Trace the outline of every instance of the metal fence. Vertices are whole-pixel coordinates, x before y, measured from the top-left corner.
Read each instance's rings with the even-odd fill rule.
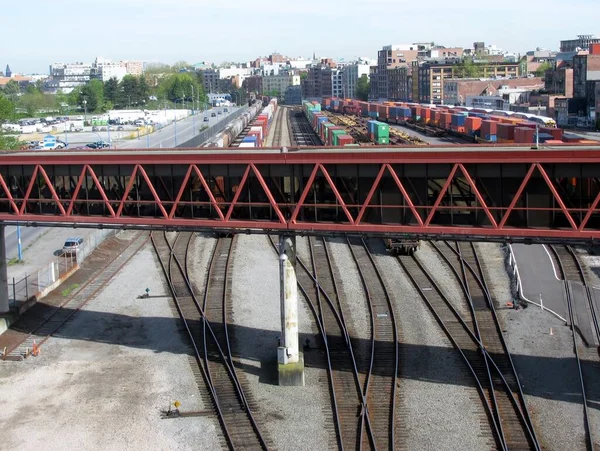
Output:
[[[101,244],[108,237],[114,235],[120,231],[104,229],[106,230],[96,230],[93,234],[86,238],[76,254],[69,255],[63,254],[48,264],[38,269],[36,273],[26,275],[22,278],[18,280],[13,278],[9,282],[9,302],[11,307],[17,308],[20,304],[25,302],[32,297],[40,293],[53,284],[77,265],[82,263],[89,254]]]
[[[247,109],[247,108],[242,107],[233,112],[213,125],[202,131],[191,139],[180,144],[176,147],[198,147],[210,139],[224,129],[228,124],[236,119],[242,115]]]

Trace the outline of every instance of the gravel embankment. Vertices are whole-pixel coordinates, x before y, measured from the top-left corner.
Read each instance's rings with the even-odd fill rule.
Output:
[[[322,390],[323,383],[327,381],[326,369],[306,367],[305,372],[305,387],[278,387],[277,366],[277,354],[278,338],[281,334],[280,327],[279,276],[278,259],[265,235],[239,235],[233,265],[232,294],[237,352],[253,395],[260,407],[259,414],[276,449],[281,450],[304,450],[327,449],[332,445],[331,414],[331,407],[328,392]],[[299,321],[301,345],[307,336],[315,344],[312,328],[312,314],[300,299],[299,304]]]
[[[495,444],[474,382],[459,354],[453,347],[395,258],[387,255],[382,240],[372,240],[370,245],[386,283],[391,290],[392,299],[395,304],[396,317],[402,336],[400,351],[400,374],[399,391],[402,409],[400,413],[399,432],[405,435],[406,449],[413,450],[476,450],[493,449]],[[418,251],[419,259],[435,274],[439,283],[451,294],[453,284],[426,244]]]
[[[569,328],[555,316],[530,305],[523,309],[515,310],[506,307],[506,302],[513,301],[510,288],[510,281],[504,265],[505,251],[500,245],[491,243],[477,243],[488,278],[488,284],[494,298],[507,345],[518,373],[538,438],[544,450],[552,451],[584,449],[583,410],[581,403],[580,389],[573,349],[572,335]]]
[[[210,417],[197,417],[166,420],[161,419],[161,412],[175,400],[181,401],[181,411],[196,411],[211,407],[203,405],[188,362],[189,346],[182,339],[169,305],[170,299],[152,249],[149,244],[81,311],[74,315],[55,337],[42,346],[41,356],[21,362],[4,362],[0,367],[0,422],[9,426],[3,433],[3,447],[7,449],[83,450],[152,449],[216,449],[220,447],[215,421]],[[137,299],[146,287],[150,288],[150,299]]]

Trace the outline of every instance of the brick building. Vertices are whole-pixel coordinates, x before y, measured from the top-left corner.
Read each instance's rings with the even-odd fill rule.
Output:
[[[416,60],[412,64],[412,95],[413,101],[424,103],[430,103],[438,104],[445,103],[444,81],[448,79],[460,78],[464,71],[464,66],[460,65],[460,60],[456,59],[446,59],[422,62]],[[475,69],[479,72],[482,78],[497,78],[501,77],[506,79],[519,77],[520,72],[518,63],[495,63],[487,62],[474,65]]]
[[[600,80],[600,55],[589,54],[587,55],[577,55],[573,57],[573,97],[578,98],[584,98],[588,97],[587,89],[588,85],[588,81],[593,81]]]
[[[560,52],[572,52],[578,49],[584,50],[588,50],[591,44],[596,44],[600,43],[600,38],[598,38],[593,35],[578,35],[577,39],[571,40],[562,40],[560,44]]]
[[[319,98],[328,96],[332,96],[332,70],[330,67],[323,65],[319,65],[310,68],[307,73],[307,77],[302,82],[302,90],[304,98]]]
[[[387,45],[378,51],[377,65],[375,70],[371,72],[370,82],[372,87],[371,91],[374,99],[385,99],[389,98],[390,87],[389,85],[388,70],[400,67],[407,67],[417,60],[419,53],[419,47],[415,44],[411,45],[406,44],[402,45]],[[396,90],[396,86],[391,89]]]
[[[263,93],[263,82],[262,84],[263,77],[258,75],[249,76],[244,79],[242,83],[242,87],[246,89],[248,93],[253,92],[259,94]]]
[[[443,81],[444,101],[445,104],[465,104],[467,97],[474,96],[491,96],[496,95],[503,85],[509,89],[514,89],[523,88],[531,91],[536,90],[541,90],[544,86],[544,80],[540,77],[532,78],[506,79],[490,79],[484,80],[471,78],[469,79],[447,79]]]
[[[411,74],[412,68],[405,66],[387,69],[388,88],[387,98],[392,101],[412,101],[412,91],[411,87],[412,83],[412,78]]]
[[[545,89],[549,95],[559,95],[564,97],[573,98],[573,67],[569,64],[564,64],[560,66],[546,71],[544,78]]]

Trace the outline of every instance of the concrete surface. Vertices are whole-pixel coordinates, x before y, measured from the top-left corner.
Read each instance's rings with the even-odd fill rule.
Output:
[[[151,248],[147,245],[119,274],[106,288],[41,348],[41,356],[21,362],[3,362],[0,366],[0,423],[11,426],[3,429],[2,449],[82,450],[219,449],[220,444],[216,431],[218,426],[211,416],[163,420],[160,413],[176,400],[182,402],[181,411],[199,411],[211,407],[203,405],[188,361],[189,347],[179,332],[171,311],[165,287]],[[136,299],[147,285],[153,297],[147,299]]]
[[[512,247],[517,263],[522,284],[523,295],[529,300],[540,305],[540,295],[541,297],[541,302],[545,308],[549,309],[566,319],[567,313],[564,287],[564,283],[556,278],[556,273],[549,255],[543,245],[535,245],[513,244]]]

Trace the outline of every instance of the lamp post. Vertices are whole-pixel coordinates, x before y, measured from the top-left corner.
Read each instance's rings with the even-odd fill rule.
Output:
[[[86,121],[87,123],[87,101],[85,97],[84,98],[82,102],[84,107],[84,126]]]

